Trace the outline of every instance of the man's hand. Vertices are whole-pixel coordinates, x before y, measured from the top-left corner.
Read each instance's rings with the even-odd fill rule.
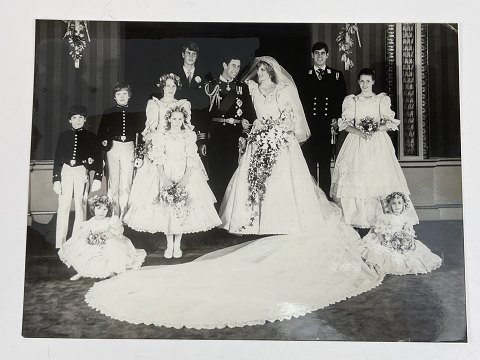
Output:
[[[241,122],[244,132],[246,132],[248,133],[249,129],[250,131],[251,126],[250,122],[248,120],[244,119],[242,119]]]
[[[205,144],[201,144],[200,146],[199,144],[199,152],[201,156],[206,156],[207,154],[207,148]]]
[[[95,192],[99,190],[100,190],[101,186],[101,181],[97,179],[95,179],[92,184],[91,188],[91,192]]]
[[[55,181],[53,184],[53,189],[57,195],[61,195],[62,194],[62,190],[61,181]]]

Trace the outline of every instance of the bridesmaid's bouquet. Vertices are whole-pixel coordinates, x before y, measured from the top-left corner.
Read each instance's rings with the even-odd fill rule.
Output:
[[[97,246],[101,245],[105,245],[105,244],[107,240],[107,234],[106,236],[105,232],[90,232],[89,236],[87,238],[87,244]]]
[[[360,130],[364,133],[370,135],[377,131],[378,129],[379,124],[377,122],[373,121],[375,120],[371,117],[368,116],[360,120]]]
[[[155,198],[154,203],[158,203],[168,207],[174,211],[176,217],[181,219],[185,219],[188,215],[188,211],[189,197],[185,187],[178,184],[174,184],[169,187],[162,187],[158,196]]]
[[[389,234],[390,233],[384,234],[384,238],[381,242],[381,244],[392,250],[398,251],[402,253],[406,251],[410,251],[415,250],[416,247],[415,242],[415,238],[413,230],[406,228],[401,231],[399,231]]]

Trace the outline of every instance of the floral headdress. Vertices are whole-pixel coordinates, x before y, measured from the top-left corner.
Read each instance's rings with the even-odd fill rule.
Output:
[[[109,213],[111,213],[115,204],[115,202],[107,196],[105,195],[100,196],[96,195],[92,198],[88,199],[88,203],[91,211],[93,214],[95,207],[102,205],[106,206],[108,210]]]
[[[404,204],[404,211],[408,209],[409,205],[410,202],[408,198],[404,193],[400,192],[392,192],[392,193],[386,196],[383,200],[384,208],[387,211],[385,212],[390,212],[389,205],[392,200],[396,198],[400,198],[403,200]]]
[[[178,112],[182,113],[184,116],[184,124],[185,128],[192,130],[194,128],[191,124],[191,105],[189,101],[184,99],[183,99],[176,102],[168,108],[168,109],[165,114],[165,120],[168,125],[170,122],[171,117],[173,113]]]
[[[181,82],[180,77],[176,75],[173,73],[170,73],[160,76],[159,80],[156,85],[158,86],[156,87],[163,88],[165,85],[167,80],[169,79],[173,80],[178,88],[179,88],[182,86]]]

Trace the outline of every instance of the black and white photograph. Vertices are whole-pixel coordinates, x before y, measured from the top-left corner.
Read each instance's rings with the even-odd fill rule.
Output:
[[[467,213],[464,160],[476,155],[465,151],[465,118],[461,109],[468,98],[462,88],[465,75],[462,22],[454,17],[423,21],[411,19],[377,21],[329,21],[263,20],[179,21],[167,14],[157,18],[98,16],[52,17],[46,12],[31,19],[31,69],[25,69],[32,84],[23,91],[21,102],[31,116],[22,120],[26,159],[16,156],[12,144],[4,153],[10,162],[21,162],[25,173],[2,191],[20,192],[26,203],[15,242],[21,256],[14,260],[21,269],[10,281],[21,290],[17,336],[35,344],[95,340],[108,349],[106,342],[131,348],[141,339],[169,354],[168,346],[213,346],[240,345],[253,353],[244,358],[267,357],[253,351],[257,345],[310,347],[402,344],[405,357],[424,358],[420,353],[412,356],[414,343],[440,352],[443,345],[469,346],[474,338],[468,293],[473,253],[469,253],[467,230],[479,216]],[[129,358],[150,358],[133,349]]]

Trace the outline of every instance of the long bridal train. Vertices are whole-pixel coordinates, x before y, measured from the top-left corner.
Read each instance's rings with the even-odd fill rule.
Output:
[[[355,231],[338,221],[337,215],[322,223],[317,234],[282,235],[263,238],[206,255],[190,263],[174,265],[147,267],[125,273],[114,278],[96,283],[86,295],[86,301],[91,307],[112,318],[136,324],[151,324],[176,328],[208,329],[263,324],[267,321],[283,320],[298,317],[374,288],[382,282],[383,276],[365,264],[360,257],[358,248],[359,238]]]

